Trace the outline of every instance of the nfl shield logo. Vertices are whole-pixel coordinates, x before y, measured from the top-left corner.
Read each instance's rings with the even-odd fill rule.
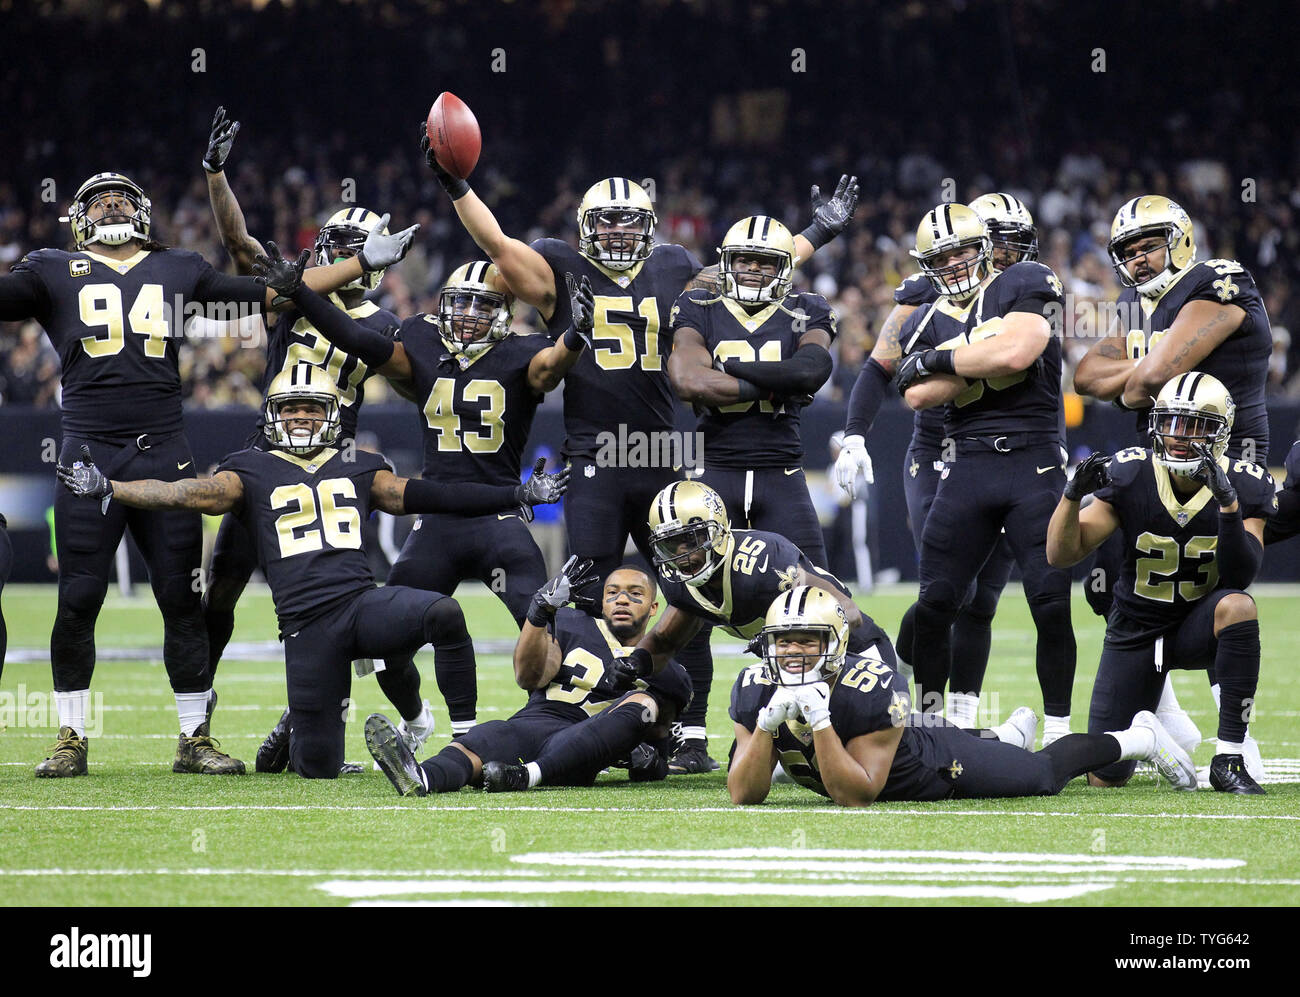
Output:
[[[1184,511],[1180,511],[1175,516],[1176,520],[1180,526],[1185,526],[1189,520],[1188,514]]]

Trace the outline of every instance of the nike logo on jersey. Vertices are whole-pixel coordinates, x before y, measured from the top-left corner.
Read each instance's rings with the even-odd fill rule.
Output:
[[[498,520],[506,520],[512,518],[516,518],[511,514],[498,514]]]
[[[1046,467],[1040,467],[1036,469],[1038,474],[1042,474],[1056,469],[1056,465],[1050,465]]]
[[[764,560],[758,570],[760,573],[765,572],[769,561],[770,555],[765,555]]]
[[[792,469],[785,469],[783,473],[787,476],[791,476],[800,472],[801,468],[794,468]]]
[[[177,470],[183,470],[190,465],[191,461],[188,461],[183,463],[177,463]]]

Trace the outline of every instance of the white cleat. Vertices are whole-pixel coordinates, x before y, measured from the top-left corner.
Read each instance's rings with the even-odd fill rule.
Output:
[[[1157,709],[1155,717],[1182,750],[1190,755],[1198,747],[1202,740],[1200,732],[1186,711],[1179,707],[1174,709]]]
[[[397,728],[399,734],[407,748],[413,755],[417,754],[420,748],[434,732],[435,720],[428,701],[424,700],[422,712],[419,717],[409,723],[405,720],[401,721]]]
[[[1005,722],[992,728],[999,740],[1031,752],[1034,751],[1039,721],[1038,716],[1032,708],[1021,707],[1015,710]]]
[[[1176,789],[1188,791],[1195,790],[1198,785],[1196,768],[1190,757],[1164,728],[1154,714],[1149,711],[1141,711],[1134,717],[1132,727],[1143,727],[1151,731],[1153,738],[1153,747],[1146,760],[1152,762],[1158,770]]]

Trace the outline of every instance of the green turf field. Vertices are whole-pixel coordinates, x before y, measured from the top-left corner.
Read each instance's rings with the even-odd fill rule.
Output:
[[[355,681],[356,720],[348,727],[348,758],[366,762],[367,772],[328,783],[254,773],[242,778],[172,775],[176,711],[158,654],[162,625],[147,592],[133,602],[110,596],[98,628],[100,659],[92,691],[103,696],[103,736],[91,738],[88,779],[37,781],[31,771],[55,738],[47,652],[54,588],[11,586],[3,592],[11,649],[0,689],[0,903],[32,905],[659,904],[747,904],[835,903],[1140,906],[1300,905],[1300,678],[1296,588],[1259,589],[1264,656],[1255,732],[1271,773],[1263,799],[1177,793],[1142,773],[1124,790],[1093,791],[1077,780],[1057,798],[937,804],[884,804],[849,812],[795,785],[776,785],[766,805],[741,810],[730,805],[723,772],[631,787],[617,771],[591,789],[488,796],[472,790],[428,799],[399,800],[382,774],[371,770],[360,722],[386,704],[372,679]],[[256,747],[285,705],[282,665],[255,642],[275,641],[274,618],[266,589],[251,589],[240,605],[233,649],[250,655],[222,663],[215,734],[251,770]],[[1034,673],[1032,624],[1019,590],[1011,586],[1000,607],[984,701],[1002,720],[1017,705],[1041,706]],[[522,703],[506,654],[480,654],[480,720],[505,717]],[[1082,731],[1103,627],[1079,598],[1074,607],[1080,650],[1073,727]],[[709,721],[712,755],[724,760],[731,739],[726,703],[741,658],[718,653],[726,638],[718,636]],[[511,641],[514,624],[491,595],[467,588],[461,596],[475,638]],[[1202,673],[1179,672],[1178,696],[1208,739],[1214,734],[1213,705]],[[901,587],[860,602],[892,633],[916,589]],[[429,745],[435,751],[446,743],[446,714],[432,680],[432,656],[421,656],[426,691],[443,729]],[[1203,767],[1214,753],[1211,741],[1194,754]],[[130,659],[128,648],[154,649]]]

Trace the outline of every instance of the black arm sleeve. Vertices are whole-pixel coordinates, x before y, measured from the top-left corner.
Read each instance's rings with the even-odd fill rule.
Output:
[[[519,504],[518,485],[489,485],[471,482],[448,482],[409,478],[406,485],[403,501],[405,513],[454,513],[483,514],[508,510]]]
[[[21,271],[0,276],[0,321],[20,321],[35,317],[44,312],[48,297],[44,284],[36,274],[25,271]]]
[[[833,363],[829,352],[820,345],[809,343],[799,348],[789,360],[777,362],[750,362],[727,360],[724,365],[724,371],[728,374],[780,395],[815,394],[831,375]]]
[[[1284,489],[1277,494],[1278,510],[1275,515],[1266,520],[1264,532],[1264,541],[1266,545],[1283,541],[1300,534],[1300,491]]]
[[[1230,514],[1219,513],[1217,555],[1220,585],[1227,588],[1244,589],[1254,580],[1262,560],[1263,548],[1257,539],[1245,531],[1240,510]]]
[[[205,302],[222,302],[256,304],[264,304],[266,297],[266,287],[251,277],[230,275],[209,269],[197,282],[194,289],[194,300]]]
[[[861,369],[850,396],[848,407],[848,416],[845,436],[857,435],[865,437],[870,430],[882,404],[892,379],[890,375],[878,361],[868,356]]]
[[[380,333],[359,325],[344,312],[303,284],[292,297],[294,303],[302,313],[324,337],[347,354],[357,357],[373,370],[382,367],[393,356],[394,342]]]

